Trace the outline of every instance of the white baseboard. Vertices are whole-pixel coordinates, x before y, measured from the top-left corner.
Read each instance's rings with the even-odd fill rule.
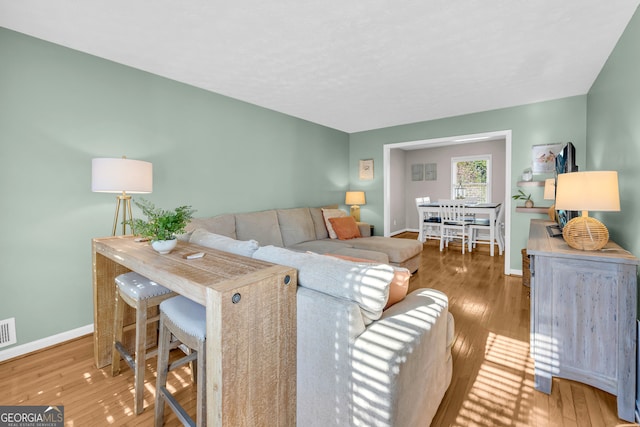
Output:
[[[41,339],[24,344],[12,347],[6,350],[0,351],[0,362],[20,356],[58,344],[92,333],[93,333],[94,329],[93,323],[88,325]]]

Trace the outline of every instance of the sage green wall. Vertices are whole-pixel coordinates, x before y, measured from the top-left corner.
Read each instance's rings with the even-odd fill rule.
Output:
[[[351,187],[366,190],[367,204],[361,207],[361,215],[374,225],[378,235],[383,231],[383,145],[385,144],[504,130],[512,130],[512,178],[506,184],[513,194],[517,192],[516,184],[524,169],[531,166],[531,149],[532,145],[572,141],[576,147],[577,162],[581,166],[585,164],[586,142],[586,95],[484,112],[357,133],[350,135],[350,173]],[[538,214],[515,213],[515,202],[512,207],[511,238],[511,262],[510,269],[521,270],[521,249],[526,247],[530,218],[545,218]],[[373,181],[358,181],[358,160],[373,158],[375,170]]]
[[[619,212],[593,214],[601,218],[610,231],[611,238],[635,255],[640,257],[640,223],[637,216],[640,211],[640,139],[640,80],[639,76],[640,64],[640,50],[638,46],[640,39],[640,8],[634,15],[588,94],[587,163],[588,170],[617,170],[619,174],[619,185],[621,208]]]
[[[91,238],[110,234],[115,204],[115,195],[90,192],[92,157],[126,157],[151,161],[154,167],[154,192],[146,197],[161,207],[171,208],[181,204],[192,204],[199,216],[274,208],[342,203],[349,179],[348,164],[349,139],[347,134],[169,80],[0,28],[0,193],[3,199],[0,221],[3,227],[0,255],[0,319],[15,317],[19,345],[93,323]]]

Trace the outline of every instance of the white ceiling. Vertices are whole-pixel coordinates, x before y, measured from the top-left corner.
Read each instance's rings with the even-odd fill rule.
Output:
[[[224,95],[347,132],[355,132],[494,109],[587,93],[640,2],[640,0],[412,0],[238,0],[226,2],[218,0],[175,1],[171,0],[0,0],[0,26]]]

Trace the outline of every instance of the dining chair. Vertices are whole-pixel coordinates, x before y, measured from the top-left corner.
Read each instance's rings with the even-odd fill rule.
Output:
[[[503,229],[502,225],[504,221],[504,204],[501,204],[498,208],[495,222],[491,224],[489,218],[479,218],[468,225],[469,230],[468,251],[471,252],[473,247],[474,249],[478,243],[483,244],[488,244],[492,245],[498,243],[499,255],[502,255],[504,251],[504,244]],[[490,228],[494,227],[494,242],[490,238]]]
[[[461,239],[462,253],[464,254],[469,235],[468,224],[472,221],[467,218],[465,202],[462,200],[449,200],[441,199],[439,202],[439,214],[441,221],[440,251],[447,247],[449,242],[457,238]]]
[[[431,203],[429,195],[424,197],[419,197],[415,199],[419,217],[418,221],[419,231],[418,239],[422,244],[428,239],[440,240],[440,217],[429,212],[425,212],[419,208],[423,205]]]

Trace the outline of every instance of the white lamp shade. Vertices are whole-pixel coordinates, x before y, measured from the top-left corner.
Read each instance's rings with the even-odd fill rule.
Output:
[[[153,188],[153,182],[152,163],[143,161],[124,158],[96,158],[92,160],[92,192],[120,193],[124,192],[134,194],[151,193]]]
[[[345,203],[347,205],[362,205],[366,204],[365,195],[364,191],[348,191],[346,192]]]
[[[616,171],[589,171],[585,172],[580,172],[566,173],[558,175],[555,207],[560,210],[587,211],[620,211],[620,205],[618,183],[618,175]]]
[[[544,192],[543,196],[544,200],[551,200],[555,199],[555,180],[554,178],[550,178],[545,180]]]

